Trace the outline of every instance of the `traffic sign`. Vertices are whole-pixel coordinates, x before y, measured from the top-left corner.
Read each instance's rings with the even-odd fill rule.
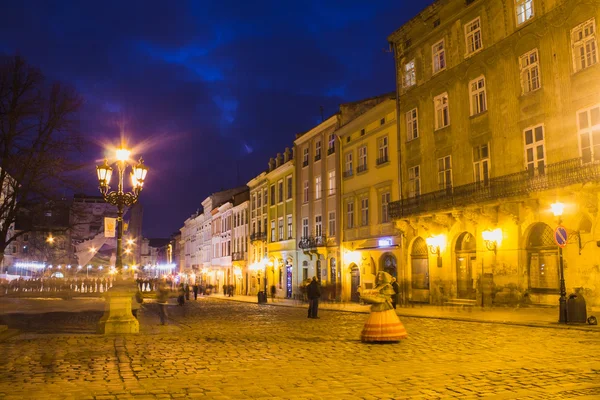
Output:
[[[561,225],[557,226],[557,227],[554,232],[554,239],[556,243],[559,247],[563,248],[566,246],[568,237],[566,228]]]

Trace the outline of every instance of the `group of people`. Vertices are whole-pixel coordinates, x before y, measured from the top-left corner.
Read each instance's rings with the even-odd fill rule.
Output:
[[[52,278],[46,278],[26,279],[20,278],[9,281],[7,280],[0,280],[0,295],[23,292],[54,292],[71,291],[83,293],[102,293],[112,286],[112,282],[105,278],[67,278],[67,279],[51,277]]]

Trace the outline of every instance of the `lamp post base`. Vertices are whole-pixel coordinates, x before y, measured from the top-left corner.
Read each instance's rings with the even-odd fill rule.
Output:
[[[97,333],[106,335],[115,334],[130,334],[139,333],[139,321],[132,315],[132,298],[135,294],[137,290],[133,283],[119,279],[114,282],[112,287],[106,294],[106,298],[105,313],[98,323],[97,328]]]
[[[568,323],[567,307],[567,303],[566,298],[565,299],[563,295],[559,300],[559,323],[565,324]]]

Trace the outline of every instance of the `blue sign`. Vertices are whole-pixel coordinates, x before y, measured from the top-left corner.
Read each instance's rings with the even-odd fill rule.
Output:
[[[566,246],[568,237],[566,228],[563,226],[559,226],[555,229],[554,234],[554,239],[556,243],[559,247],[563,248]]]

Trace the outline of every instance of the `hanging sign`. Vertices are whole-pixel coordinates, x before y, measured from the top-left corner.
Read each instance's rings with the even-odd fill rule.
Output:
[[[108,238],[112,238],[115,237],[116,227],[116,218],[105,217],[104,221],[105,223],[104,236]]]

